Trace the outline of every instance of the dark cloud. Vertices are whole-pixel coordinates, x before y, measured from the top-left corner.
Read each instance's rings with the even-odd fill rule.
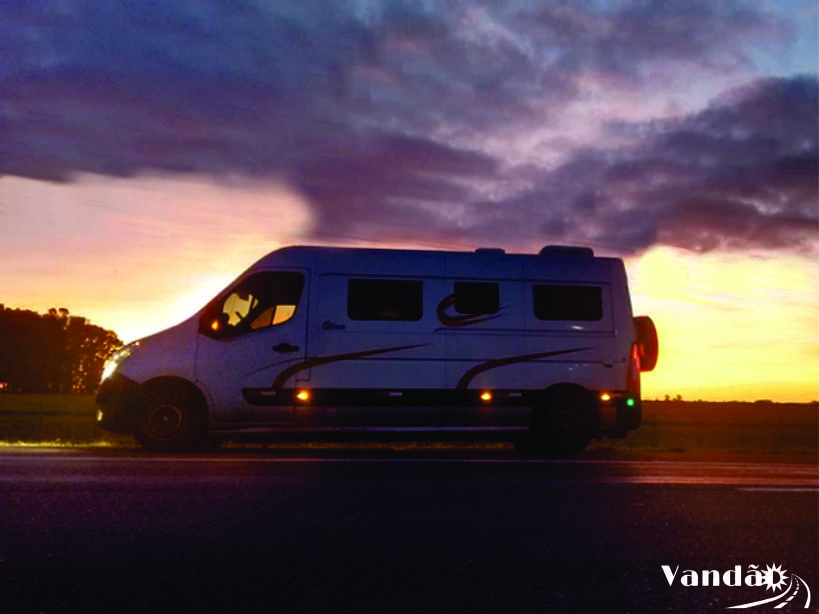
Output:
[[[652,145],[655,156],[676,160],[683,170],[675,188],[666,192],[660,202],[664,203],[657,215],[663,241],[697,249],[707,249],[724,246],[817,249],[819,160],[817,156],[817,123],[819,116],[819,100],[816,77],[805,78],[763,80],[735,92],[661,136]],[[701,243],[690,239],[692,231],[704,238]]]
[[[777,213],[760,213],[756,207],[737,200],[694,199],[680,201],[663,212],[660,238],[663,242],[703,251],[709,251],[721,248],[733,248],[742,249],[752,247],[778,249],[816,242],[818,228],[815,217]]]
[[[788,37],[788,29],[784,24],[759,11],[753,4],[740,2],[714,2],[707,0],[650,0],[644,2],[604,4],[600,12],[589,10],[587,2],[572,6],[544,4],[533,14],[523,13],[518,22],[519,27],[543,39],[546,32],[558,54],[558,64],[574,72],[586,69],[605,74],[609,80],[620,80],[633,86],[648,78],[645,71],[648,66],[671,62],[673,67],[664,71],[669,79],[684,63],[701,64],[706,63],[725,68],[748,63],[747,50],[749,46]]]
[[[671,121],[629,127],[639,138],[632,147],[581,152],[556,171],[544,172],[535,186],[502,203],[522,218],[548,208],[548,214],[540,213],[544,232],[559,231],[556,238],[590,242],[626,252],[645,248],[656,242],[704,252],[715,249],[784,248],[814,252],[819,242],[819,159],[817,155],[817,119],[819,112],[816,77],[763,80],[722,97],[701,113]],[[557,214],[563,222],[557,227],[552,220]]]
[[[389,136],[377,138],[348,147],[338,148],[299,166],[295,178],[296,184],[317,205],[319,232],[330,234],[361,234],[364,230],[408,236],[436,230],[434,209],[446,209],[454,204],[468,202],[474,198],[474,190],[469,187],[469,180],[484,175],[494,175],[497,171],[497,163],[487,156],[453,149],[427,140],[404,137]]]
[[[791,34],[782,21],[760,11],[755,3],[703,1],[616,3],[605,9],[549,3],[351,2],[176,2],[115,3],[71,0],[44,9],[13,2],[0,9],[4,35],[0,40],[0,174],[68,182],[78,171],[125,177],[151,172],[286,178],[308,196],[314,208],[320,234],[467,243],[510,244],[556,240],[596,243],[626,252],[660,242],[696,249],[809,246],[816,226],[816,78],[759,81],[725,95],[699,114],[658,123],[611,123],[598,146],[579,149],[563,134],[566,108],[582,99],[584,79],[649,95],[660,77],[717,73],[745,65],[755,46],[784,40]],[[514,151],[503,151],[505,133],[552,128],[551,143],[564,140],[563,162],[556,168],[534,161],[519,166]]]

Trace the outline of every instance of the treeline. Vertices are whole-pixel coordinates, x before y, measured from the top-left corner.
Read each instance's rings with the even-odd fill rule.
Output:
[[[114,332],[89,323],[85,318],[70,315],[67,309],[50,309],[47,314],[40,314],[29,310],[9,309],[0,304],[0,392],[33,393],[93,393],[99,384],[105,360],[112,350],[122,344]]]

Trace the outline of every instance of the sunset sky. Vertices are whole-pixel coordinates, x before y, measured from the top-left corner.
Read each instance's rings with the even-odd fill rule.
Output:
[[[39,311],[62,306],[130,340],[172,325],[193,312],[254,260],[281,245],[300,243],[463,249],[490,246],[531,253],[550,243],[589,245],[598,253],[626,259],[635,313],[652,315],[660,333],[660,362],[643,380],[645,398],[681,395],[686,399],[807,401],[819,399],[819,242],[817,175],[817,36],[819,17],[813,1],[461,2],[361,0],[284,2],[175,0],[131,3],[66,0],[46,6],[13,0],[0,6],[0,304]]]

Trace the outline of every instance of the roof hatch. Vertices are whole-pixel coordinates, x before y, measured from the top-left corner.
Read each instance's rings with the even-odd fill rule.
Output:
[[[555,245],[547,245],[539,253],[540,256],[568,256],[590,258],[594,256],[593,249],[588,247]]]

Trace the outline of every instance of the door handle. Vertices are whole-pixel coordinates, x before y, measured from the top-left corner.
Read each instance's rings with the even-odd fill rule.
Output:
[[[300,347],[289,344],[285,342],[282,342],[272,347],[273,350],[280,353],[290,353],[298,351]]]

